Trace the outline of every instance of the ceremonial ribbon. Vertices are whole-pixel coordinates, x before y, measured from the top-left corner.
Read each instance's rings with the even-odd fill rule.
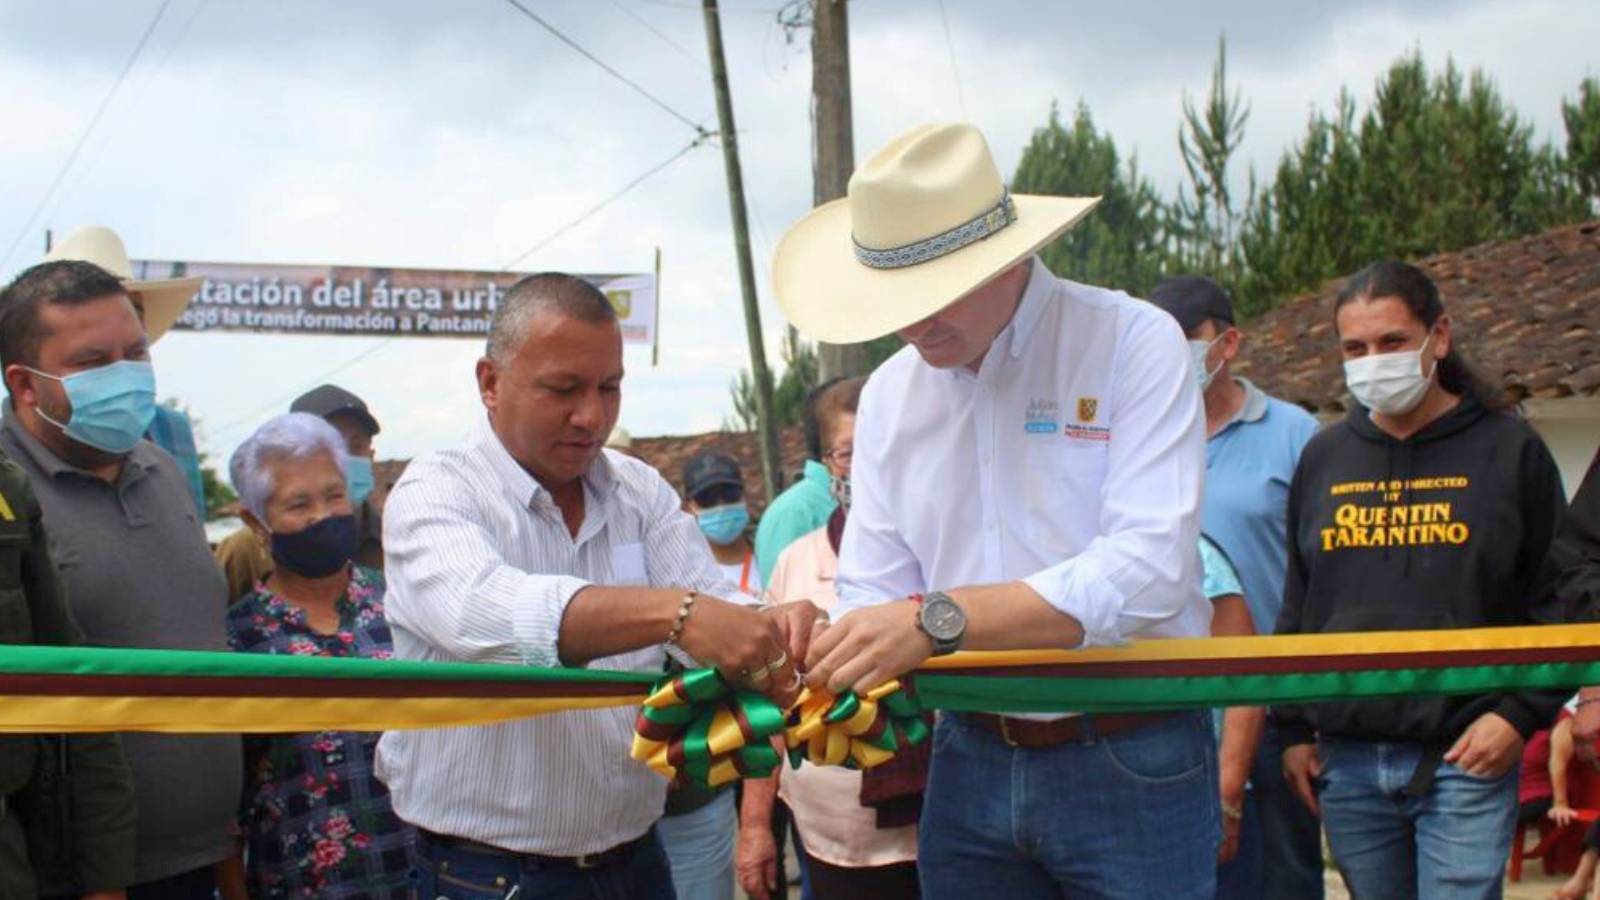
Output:
[[[921,717],[921,710],[911,692],[902,689],[899,680],[892,680],[862,695],[848,692],[837,697],[827,692],[805,688],[791,716],[791,725],[785,732],[790,762],[797,769],[802,759],[817,765],[836,765],[864,769],[886,762],[904,747],[920,743],[928,737],[929,729]]]
[[[699,669],[661,679],[644,702],[637,720],[631,755],[676,784],[693,783],[714,787],[741,777],[763,778],[771,774],[781,760],[770,740],[784,729],[785,713],[767,697],[751,691],[735,689],[714,669]]]
[[[329,730],[387,730],[484,725],[552,712],[639,705],[650,693],[658,674],[517,666],[105,648],[8,646],[0,649],[0,732],[144,731],[265,733]],[[998,712],[1104,712],[1293,703],[1415,695],[1471,694],[1600,684],[1600,624],[1452,630],[1143,641],[1121,648],[957,654],[928,661],[916,674],[917,697],[923,708]]]

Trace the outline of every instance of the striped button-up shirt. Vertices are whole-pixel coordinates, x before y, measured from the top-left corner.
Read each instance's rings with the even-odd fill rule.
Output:
[[[652,467],[607,450],[582,478],[586,513],[574,538],[549,493],[512,458],[486,421],[466,445],[413,460],[387,500],[384,527],[388,591],[386,609],[399,659],[465,661],[558,667],[557,641],[565,607],[588,584],[675,586],[733,599],[738,589],[725,581],[692,517],[683,512],[676,492]],[[662,813],[666,782],[628,756],[635,710],[625,708],[561,713],[492,726],[389,732],[378,745],[378,774],[390,787],[395,811],[403,820],[437,833],[465,837],[520,852],[572,856],[601,851],[641,836]],[[665,659],[662,645],[592,661],[591,668],[661,672]]]

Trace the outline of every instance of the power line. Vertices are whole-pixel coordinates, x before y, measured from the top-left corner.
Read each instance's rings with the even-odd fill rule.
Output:
[[[676,153],[632,180],[622,188],[547,236],[502,267],[502,271],[508,270],[526,258],[554,241],[639,185],[704,143],[713,135],[699,136]],[[328,382],[331,378],[384,349],[401,335],[390,335],[347,360],[309,380],[292,392],[276,398],[247,414],[230,421],[216,430],[214,434],[225,434],[237,428],[251,423],[262,415],[281,408],[285,402],[293,399],[313,387]]]
[[[953,46],[953,42],[946,12],[944,0],[938,0],[940,15],[946,41],[949,60],[957,90],[959,103],[963,119],[968,118],[964,100],[964,92]]]
[[[542,17],[530,10],[518,0],[504,0],[510,5],[561,41],[648,100],[702,135],[707,133],[706,129],[609,65],[556,28]]]
[[[387,337],[356,355],[310,380],[291,393],[277,398],[244,416],[235,419],[222,426],[212,434],[225,434],[239,427],[250,424],[260,416],[281,408],[285,401],[293,400],[311,388],[328,382],[331,377],[346,370],[388,346],[396,339],[397,335]]]
[[[86,143],[91,134],[139,58],[149,39],[166,12],[171,0],[162,0],[154,15],[145,29],[112,86],[94,113],[47,190],[0,261],[1,267],[12,257],[61,183]]]
[[[502,271],[509,270],[525,259],[554,241],[639,185],[706,142],[714,134],[703,133],[670,157],[633,179],[620,189],[556,230],[502,266]]]
[[[107,127],[101,133],[100,139],[87,148],[83,164],[78,166],[76,176],[62,188],[57,197],[56,208],[66,204],[92,179],[108,148],[116,142],[119,124],[125,127],[129,121],[138,121],[138,114],[151,85],[160,78],[168,63],[185,39],[195,21],[212,0],[201,0],[192,9],[190,14],[177,31],[175,39],[170,42],[164,54],[152,66],[146,65],[145,78],[134,85],[130,99],[120,107],[121,116],[108,118]]]
[[[681,55],[694,62],[703,69],[710,70],[706,61],[696,56],[641,16],[626,6],[618,0],[610,0],[611,4],[673,48]]]

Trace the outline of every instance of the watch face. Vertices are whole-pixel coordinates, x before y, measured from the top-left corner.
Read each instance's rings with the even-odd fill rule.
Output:
[[[927,633],[937,641],[952,641],[962,636],[965,626],[965,616],[959,606],[949,598],[934,598],[925,602],[922,619],[923,626]]]

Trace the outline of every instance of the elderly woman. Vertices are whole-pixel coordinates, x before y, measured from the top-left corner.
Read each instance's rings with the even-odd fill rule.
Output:
[[[350,562],[360,539],[348,493],[346,444],[334,427],[314,414],[292,413],[268,421],[234,452],[230,465],[231,480],[244,505],[243,519],[271,550],[274,569],[228,611],[229,644],[235,651],[316,656],[390,658],[393,643],[382,610],[382,576]],[[246,737],[246,784],[240,821],[247,850],[246,876],[252,897],[410,897],[408,874],[413,865],[413,832],[393,814],[387,789],[372,772],[377,733],[323,732]]]
[[[914,898],[919,896],[916,813],[919,773],[901,774],[896,785],[864,784],[862,772],[836,767],[818,767],[804,761],[798,770],[780,772],[771,779],[746,781],[735,861],[740,883],[751,897],[764,900],[772,895],[777,853],[770,831],[764,827],[775,793],[789,805],[803,846],[805,868],[813,896],[830,900]],[[834,579],[838,564],[838,551],[850,505],[849,481],[856,411],[864,379],[845,380],[819,391],[812,409],[823,445],[833,493],[840,505],[826,525],[792,543],[780,556],[767,592],[774,603],[808,599],[826,611],[838,602]]]

